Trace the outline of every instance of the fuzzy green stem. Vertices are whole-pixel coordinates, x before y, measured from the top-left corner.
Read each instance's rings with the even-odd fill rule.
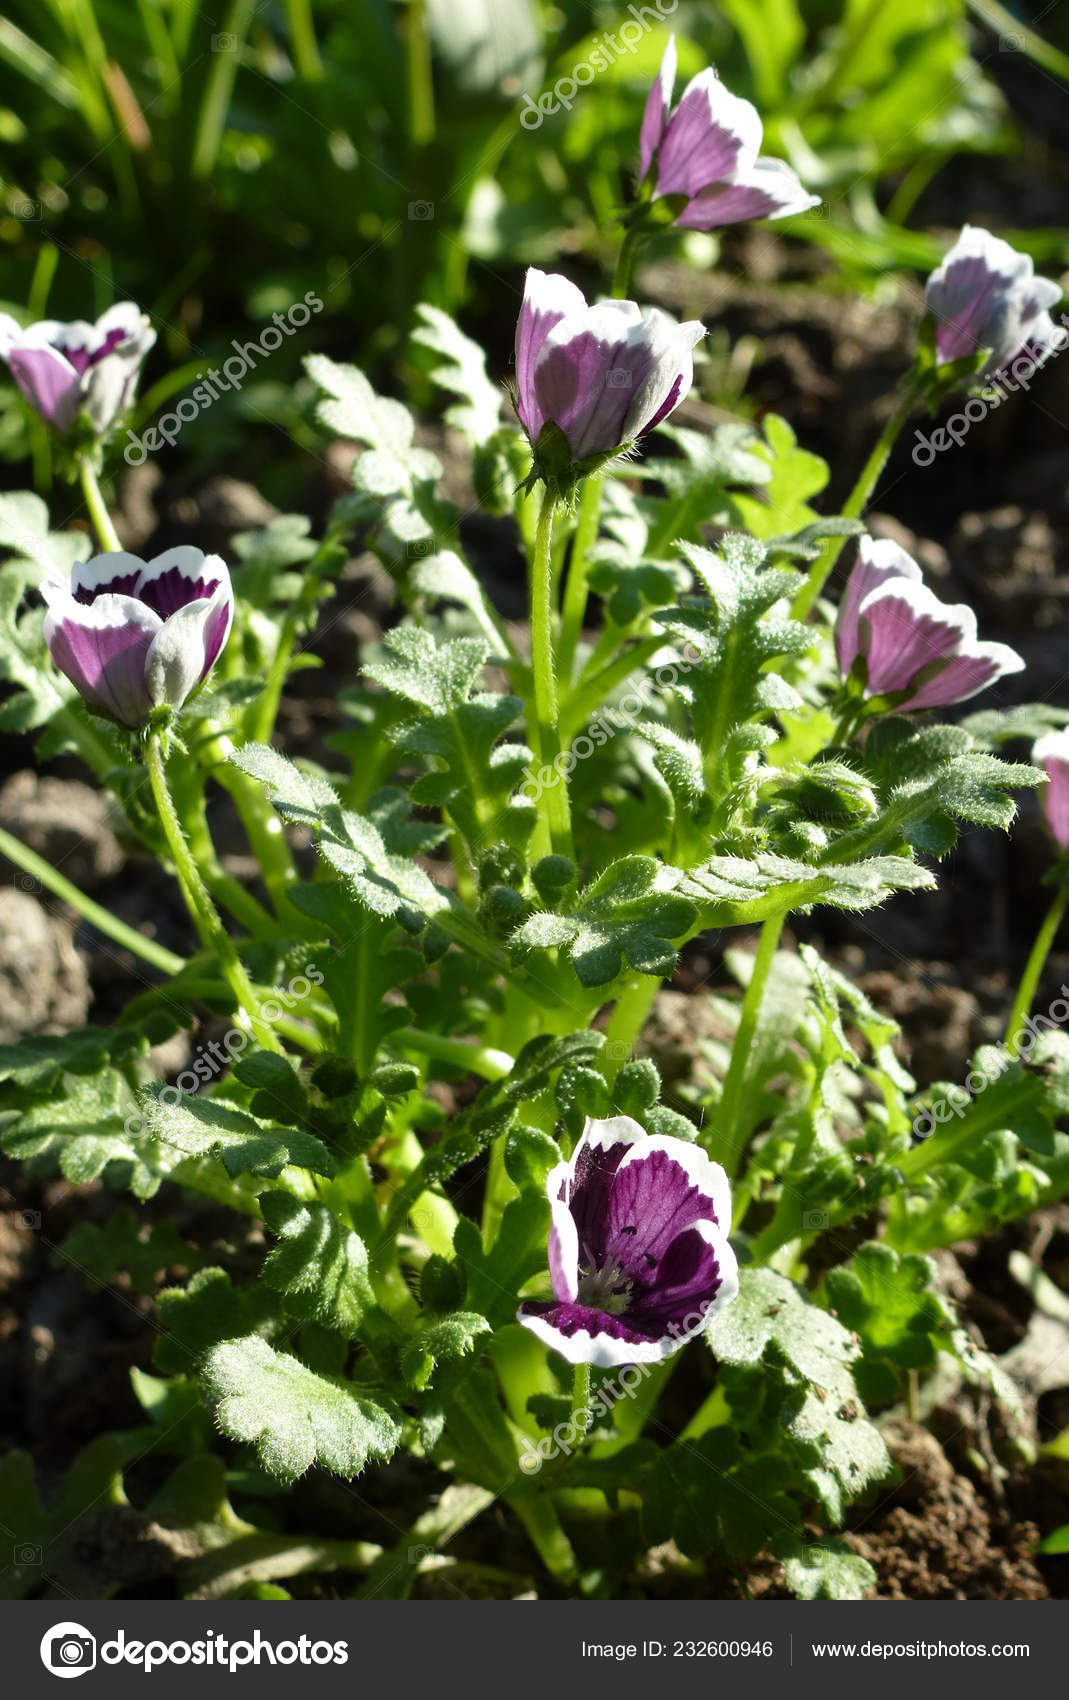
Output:
[[[630,1058],[636,1041],[644,1026],[651,1006],[662,985],[661,978],[642,974],[625,986],[617,999],[606,1029],[606,1043],[604,1049],[606,1074],[610,1087],[624,1062]]]
[[[615,299],[630,299],[632,275],[641,242],[638,231],[633,228],[625,232],[621,245],[614,273],[611,296]]]
[[[295,59],[300,76],[307,81],[317,81],[323,77],[323,64],[319,52],[311,9],[310,0],[287,0],[286,7]]]
[[[103,550],[110,553],[120,551],[122,547],[100,490],[96,470],[88,457],[84,456],[79,460],[79,478],[89,514]]]
[[[581,634],[588,600],[587,561],[590,548],[596,540],[604,478],[597,475],[587,479],[584,485],[574,534],[562,608],[561,635],[558,651],[559,670],[566,689],[571,677],[575,653]]]
[[[100,932],[170,977],[178,974],[186,965],[184,960],[135,930],[86,895],[48,862],[4,829],[0,828],[0,853],[42,886],[71,907]]]
[[[1016,50],[1021,52],[1038,66],[1069,83],[1069,55],[1048,42],[996,0],[966,0],[967,6],[995,33],[1011,39]]]
[[[406,24],[410,136],[413,147],[422,147],[433,141],[435,134],[435,111],[431,53],[424,12],[424,0],[409,0]]]
[[[159,733],[150,733],[145,740],[144,755],[157,809],[188,908],[200,934],[216,952],[223,973],[235,996],[239,1009],[246,1013],[254,1036],[264,1049],[283,1054],[283,1048],[261,1014],[256,994],[231,938],[226,931],[204,883],[190,850],[172,801],[167,781],[162,746]]]
[[[450,1038],[408,1027],[394,1030],[390,1038],[391,1047],[413,1050],[434,1059],[476,1074],[490,1082],[506,1078],[514,1065],[514,1058],[504,1051],[484,1046],[462,1039]]]
[[[590,1365],[586,1363],[577,1363],[574,1367],[574,1372],[571,1408],[571,1425],[576,1437],[576,1447],[580,1447],[585,1439],[589,1424],[590,1410],[591,1372]]]
[[[767,981],[779,944],[786,915],[770,916],[763,924],[752,975],[743,1000],[739,1022],[723,1087],[718,1114],[723,1152],[722,1160],[729,1176],[735,1175],[743,1150],[745,1134],[737,1125],[740,1106],[752,1044],[758,1024]]]
[[[899,435],[925,386],[926,380],[914,372],[907,385],[901,401],[882,431],[841,511],[845,518],[859,518],[869,503]],[[846,540],[835,536],[826,543],[810,568],[805,582],[797,594],[792,609],[792,616],[800,621],[807,616],[836,564]]]
[[[1069,901],[1069,880],[1061,885],[1037,934],[1018,988],[1007,1024],[1005,1044],[1010,1057],[1017,1057],[1022,1024],[1030,1011],[1041,975]]]
[[[572,856],[572,835],[567,780],[560,763],[561,749],[558,721],[558,700],[552,626],[552,537],[556,500],[554,492],[547,486],[544,492],[538,518],[530,583],[530,614],[533,688],[537,755],[541,766],[552,770],[552,780],[541,792],[538,806],[553,852]]]

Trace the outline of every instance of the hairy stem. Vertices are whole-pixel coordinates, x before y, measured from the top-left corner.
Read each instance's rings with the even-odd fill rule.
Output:
[[[613,299],[630,299],[632,275],[637,258],[641,240],[636,230],[632,229],[625,232],[618,256],[613,278],[612,295]]]
[[[217,954],[223,973],[237,1001],[239,1011],[245,1012],[254,1035],[262,1048],[282,1054],[283,1048],[262,1016],[255,991],[232,940],[226,931],[203,881],[186,839],[168,788],[162,745],[158,733],[150,733],[145,742],[145,760],[158,812],[188,908],[200,935]]]
[[[914,374],[907,386],[902,399],[881,433],[841,511],[845,518],[859,518],[869,503],[899,435],[910,415],[924,386],[924,381]],[[805,582],[797,594],[792,609],[792,617],[800,620],[805,618],[823,589],[838,560],[846,539],[834,537],[826,543],[810,568]]]
[[[561,635],[558,653],[559,670],[566,687],[571,677],[576,648],[581,634],[588,598],[587,573],[587,559],[590,548],[596,539],[604,477],[597,475],[586,480],[581,497],[577,524],[573,538],[562,609]]]
[[[588,1363],[577,1363],[574,1367],[574,1372],[571,1408],[571,1425],[577,1437],[576,1445],[580,1447],[585,1439],[589,1424],[590,1412],[591,1369]]]
[[[738,1027],[732,1049],[719,1107],[720,1135],[723,1162],[729,1176],[734,1176],[743,1150],[745,1133],[737,1124],[751,1048],[758,1024],[767,981],[779,944],[785,920],[784,914],[768,918],[763,924],[752,975],[743,1000]]]
[[[1012,1006],[1006,1029],[1005,1046],[1011,1057],[1017,1057],[1023,1024],[1030,1011],[1041,975],[1069,901],[1069,881],[1061,885],[1045,917],[1034,942]]]
[[[48,862],[4,829],[0,828],[0,853],[35,881],[73,908],[100,932],[162,972],[171,976],[178,974],[186,965],[184,960],[135,930],[86,895]]]
[[[542,767],[552,770],[552,781],[542,790],[539,799],[539,813],[553,852],[571,857],[572,853],[572,834],[566,773],[561,772],[558,698],[552,626],[552,535],[557,496],[546,486],[538,518],[530,586],[530,614],[536,754]]]
[[[89,458],[83,456],[78,462],[80,483],[93,526],[96,532],[102,548],[106,552],[120,551],[122,547],[101,492],[96,471]]]

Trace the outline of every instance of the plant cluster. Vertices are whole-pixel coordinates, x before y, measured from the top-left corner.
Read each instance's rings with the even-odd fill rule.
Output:
[[[232,565],[188,547],[143,561],[121,549],[98,481],[148,342],[135,315],[3,331],[10,373],[81,482],[100,553],[29,493],[0,498],[2,730],[36,735],[39,758],[74,752],[118,802],[132,838],[178,880],[192,923],[184,959],[111,917],[7,833],[0,849],[157,974],[111,1028],[34,1038],[0,1051],[2,1149],[34,1175],[129,1192],[134,1200],[58,1249],[99,1282],[124,1272],[140,1291],[177,1266],[188,1278],[156,1294],[154,1370],[134,1375],[145,1426],[96,1441],[46,1505],[21,1454],[0,1466],[16,1539],[42,1548],[48,1586],[79,1592],[79,1521],[101,1502],[127,1506],[127,1472],[147,1454],[174,1462],[146,1503],[129,1506],[190,1596],[269,1592],[307,1570],[370,1596],[401,1595],[492,1505],[530,1549],[494,1582],[604,1595],[634,1587],[652,1547],[683,1572],[710,1559],[740,1575],[767,1550],[799,1596],[857,1597],[875,1578],[835,1531],[893,1468],[876,1420],[942,1358],[1012,1415],[1015,1393],[941,1293],[931,1253],[1069,1193],[1069,1047],[1054,1023],[1025,1054],[1017,1039],[1069,888],[1069,714],[1043,706],[939,716],[1024,666],[1008,646],[980,639],[971,610],[942,603],[905,551],[865,534],[862,516],[894,437],[886,431],[840,516],[815,511],[829,472],[779,418],[702,432],[676,420],[705,328],[628,301],[637,232],[661,204],[683,230],[728,200],[741,219],[808,197],[787,167],[758,156],[762,127],[752,106],[701,72],[669,113],[672,59],[650,88],[639,184],[610,300],[590,304],[568,278],[531,269],[516,329],[515,416],[481,349],[439,307],[421,306],[414,331],[468,452],[480,508],[512,522],[529,589],[529,630],[511,628],[487,598],[412,412],[352,365],[310,356],[319,429],[354,446],[351,483],[318,538],[296,513],[235,539]],[[813,947],[783,948],[784,923],[826,905],[856,912],[930,888],[962,825],[1009,830],[1017,791],[1045,783],[1056,898],[1010,1017],[1011,1052],[963,1107],[938,1085],[917,1094],[889,1019]],[[931,279],[927,327],[895,421],[989,375],[1047,333],[1055,295],[1006,244],[968,230]],[[361,661],[329,769],[277,748],[278,706],[354,541],[375,552],[395,582],[399,620]],[[725,1035],[672,1104],[642,1039],[655,997],[691,941],[717,933],[743,995],[719,1000]],[[316,1467],[346,1481],[408,1453],[422,1502],[395,1546],[378,1547],[281,1523],[269,1499]],[[181,1196],[200,1196],[261,1230],[256,1268],[213,1262],[181,1232]],[[150,1049],[209,1012],[232,1023],[223,1059],[202,1055],[171,1085],[154,1077]],[[231,796],[261,878],[238,883],[216,855],[206,806],[211,786]],[[1013,739],[1036,740],[1033,765],[1002,753]],[[758,924],[755,955],[730,943]],[[2,1586],[34,1587],[15,1563]]]

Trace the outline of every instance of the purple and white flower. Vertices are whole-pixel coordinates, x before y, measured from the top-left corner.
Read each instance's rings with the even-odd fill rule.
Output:
[[[150,321],[133,302],[122,302],[107,310],[97,322],[41,320],[24,329],[9,315],[0,314],[0,357],[5,360],[17,385],[41,418],[65,436],[80,415],[84,415],[97,435],[103,435],[132,402],[144,358],[156,340]]]
[[[943,364],[989,348],[991,352],[981,371],[983,377],[992,377],[1012,364],[1019,355],[1026,354],[1034,366],[1065,345],[1067,334],[1053,323],[1049,310],[1062,298],[1060,285],[1033,275],[1033,260],[982,228],[965,225],[956,243],[928,279],[925,292],[926,305],[935,322],[936,363]]]
[[[670,1356],[738,1294],[737,1263],[727,1238],[732,1217],[727,1174],[698,1146],[677,1138],[650,1135],[633,1119],[588,1120],[570,1160],[551,1169],[546,1182],[552,1217],[547,1254],[554,1301],[521,1303],[517,1320],[570,1362],[601,1366],[660,1361]]]
[[[1069,850],[1069,727],[1044,733],[1035,743],[1032,750],[1032,763],[1047,772],[1048,784],[1041,790],[1041,802],[1050,833],[1057,847],[1062,851]]]
[[[838,660],[845,680],[860,656],[865,662],[864,695],[870,697],[907,693],[898,706],[905,710],[940,707],[966,700],[1001,677],[1024,669],[1022,656],[1005,644],[978,641],[975,613],[966,604],[945,604],[923,582],[921,569],[908,553],[893,541],[865,536],[859,540],[859,554],[840,607],[835,632]]]
[[[537,456],[548,454],[545,439],[539,452],[539,440],[548,425],[563,436],[572,463],[595,463],[625,450],[664,420],[687,394],[693,377],[692,350],[706,332],[698,320],[679,325],[655,308],[643,312],[634,302],[611,300],[588,305],[580,290],[564,277],[529,268],[516,333],[516,409]]]
[[[643,182],[654,169],[653,200],[680,195],[686,203],[673,222],[679,227],[706,230],[754,219],[773,219],[800,213],[820,204],[820,198],[807,192],[792,169],[784,161],[759,155],[764,128],[754,105],[729,91],[709,67],[690,80],[673,112],[671,105],[677,67],[675,39],[669,41],[658,76],[648,96],[640,133],[640,177]]]
[[[168,550],[147,563],[125,551],[103,554],[73,568],[69,583],[47,580],[40,586],[47,605],[43,632],[53,662],[74,685],[91,710],[132,730],[145,726],[155,708],[165,704],[177,711],[208,674],[227,641],[235,606],[228,569],[221,558],[184,545]]]

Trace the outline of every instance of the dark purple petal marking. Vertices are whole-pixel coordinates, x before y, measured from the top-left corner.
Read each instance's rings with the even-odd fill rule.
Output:
[[[164,620],[192,602],[210,598],[221,582],[219,577],[191,576],[176,564],[148,581],[143,578],[137,592],[140,599]]]
[[[580,1261],[581,1265],[601,1264],[607,1256],[609,1227],[609,1203],[616,1173],[630,1146],[621,1142],[604,1149],[584,1141],[577,1154],[571,1187],[570,1206],[578,1231]]]
[[[90,607],[99,596],[110,594],[135,595],[137,582],[143,569],[143,563],[137,556],[123,552],[113,552],[85,562],[76,563],[71,572],[70,591],[77,602]]]
[[[716,1249],[697,1228],[692,1227],[680,1234],[672,1241],[651,1278],[648,1288],[637,1297],[625,1315],[634,1326],[657,1333],[673,1322],[679,1324],[696,1313],[703,1302],[712,1302],[721,1286],[721,1271]]]
[[[622,1167],[614,1180],[609,1206],[606,1254],[639,1282],[650,1281],[651,1259],[658,1266],[674,1238],[698,1219],[715,1220],[714,1200],[700,1191],[680,1163],[659,1149],[632,1160]]]
[[[546,1180],[554,1220],[548,1249],[554,1301],[523,1303],[518,1320],[570,1361],[605,1365],[659,1361],[675,1352],[703,1323],[710,1309],[730,1301],[737,1293],[737,1264],[725,1234],[732,1213],[726,1175],[700,1148],[671,1137],[652,1138],[628,1117],[588,1122],[570,1163],[559,1165]]]
[[[665,1330],[655,1324],[645,1329],[628,1317],[611,1315],[597,1309],[577,1303],[544,1303],[529,1301],[520,1306],[519,1317],[538,1317],[567,1338],[583,1330],[594,1336],[603,1335],[613,1340],[636,1344],[646,1344],[659,1338]]]

